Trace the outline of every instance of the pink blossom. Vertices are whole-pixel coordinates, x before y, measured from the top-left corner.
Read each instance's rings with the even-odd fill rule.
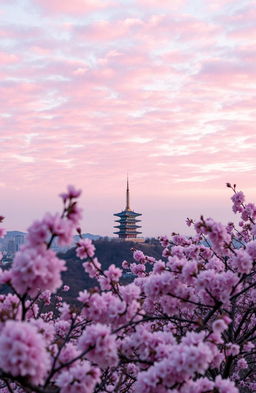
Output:
[[[145,256],[143,252],[139,250],[135,250],[133,253],[133,256],[134,260],[140,263],[144,263],[145,261]]]
[[[51,301],[51,291],[47,290],[43,291],[40,295],[40,299],[47,305],[49,305]]]
[[[169,257],[171,254],[171,250],[170,249],[166,247],[166,249],[165,247],[162,253],[162,256],[165,258]]]
[[[229,222],[226,227],[227,232],[230,234],[232,234],[232,233],[234,229],[234,223],[230,222]]]
[[[166,247],[165,248],[169,246],[169,240],[167,236],[161,236],[160,238],[159,236],[160,245],[161,243],[162,247]]]
[[[228,245],[229,244],[231,240],[231,236],[230,235],[227,231],[224,225],[221,224],[216,222],[210,218],[206,219],[207,232],[208,232],[209,239],[214,249],[218,252],[222,253],[225,249],[226,245]]]
[[[80,259],[84,259],[89,257],[93,257],[95,251],[95,247],[92,243],[91,239],[90,239],[84,238],[86,239],[80,239],[77,244],[76,253],[76,254]]]
[[[252,227],[251,234],[254,236],[256,236],[256,225],[253,225]]]
[[[239,273],[242,273],[249,274],[251,270],[253,265],[253,261],[251,256],[246,251],[242,250],[238,250],[235,256],[231,258],[231,262],[233,267],[236,268]]]
[[[195,223],[196,235],[188,238],[177,234],[172,235],[171,242],[166,236],[160,239],[167,259],[163,261],[147,256],[140,250],[134,251],[135,263],[123,262],[123,268],[129,268],[135,281],[125,286],[120,281],[123,271],[112,264],[104,270],[95,256],[95,247],[89,239],[80,239],[77,245],[77,254],[81,259],[88,258],[82,265],[91,278],[96,278],[96,287],[80,292],[77,299],[80,304],[65,303],[60,295],[53,297],[53,303],[50,309],[51,292],[61,286],[60,272],[65,269],[63,261],[58,260],[54,252],[47,249],[47,242],[57,236],[60,242],[68,242],[82,214],[75,200],[81,193],[71,187],[62,197],[64,202],[63,215],[47,213],[41,221],[36,221],[29,229],[28,242],[15,257],[13,264],[8,271],[0,271],[0,284],[11,285],[16,294],[0,294],[0,368],[7,374],[13,392],[27,390],[26,384],[33,384],[30,390],[57,390],[61,393],[125,392],[130,393],[201,393],[211,392],[222,393],[254,392],[256,388],[254,371],[252,366],[255,359],[255,320],[253,312],[255,304],[254,272],[256,256],[255,223],[256,209],[254,204],[244,204],[243,194],[238,193],[233,199],[235,210],[241,212],[243,225],[237,231],[234,224],[223,225],[210,218],[202,218]],[[46,387],[37,386],[44,383],[51,366],[56,370]],[[230,361],[229,379],[223,379],[219,376],[226,373]],[[2,380],[0,391],[4,393],[6,387]],[[249,368],[250,374],[240,370]],[[23,318],[27,322],[18,322]],[[69,289],[65,285],[62,290]]]
[[[253,344],[253,343],[249,341],[250,342],[245,343],[243,347],[244,350],[249,352],[253,349],[255,348],[255,344]]]
[[[77,299],[81,302],[84,303],[88,303],[90,298],[90,295],[87,290],[83,290],[85,291],[81,291],[80,290],[79,295]]]
[[[79,352],[77,348],[73,343],[69,342],[62,348],[58,361],[60,364],[64,364],[69,362],[73,359],[79,356],[80,353]]]
[[[35,303],[31,300],[27,299],[25,303],[26,311],[26,320],[30,320],[38,317],[39,309],[39,307],[37,303]]]
[[[81,195],[82,191],[77,189],[72,185],[68,185],[67,188],[67,192],[59,194],[60,197],[62,198],[64,203],[69,199],[71,200],[77,198]]]
[[[247,253],[252,257],[250,258],[256,259],[256,240],[254,240],[252,241],[248,243],[247,242],[246,249]]]
[[[182,246],[178,245],[179,246],[173,246],[171,249],[171,254],[172,256],[176,256],[180,259],[182,259],[184,256],[184,248]]]
[[[37,333],[37,328],[26,322],[7,321],[1,332],[0,341],[0,367],[6,372],[16,377],[26,377],[33,383],[38,384],[42,383],[50,366],[50,359],[45,347],[45,342],[41,334]]]
[[[168,262],[167,262],[166,266],[168,266],[173,272],[178,273],[182,272],[183,267],[187,262],[187,260],[183,257],[184,258],[179,258],[179,257],[175,255],[176,256],[171,256],[168,258]]]
[[[58,213],[54,215],[47,213],[44,217],[42,221],[42,223],[46,225],[49,231],[52,235],[58,236],[58,244],[61,245],[67,245],[71,244],[73,234],[74,226],[72,222],[61,217]]]
[[[153,268],[153,273],[155,274],[163,272],[166,269],[165,262],[161,260],[157,261],[156,261]]]
[[[183,268],[182,269],[182,277],[184,277],[185,281],[186,282],[190,285],[197,276],[198,272],[198,264],[196,260],[191,260],[184,264]]]
[[[63,338],[64,338],[69,330],[70,326],[70,322],[69,322],[66,320],[60,320],[56,322],[55,323],[54,327],[55,327],[56,334]]]
[[[232,203],[233,201],[233,206],[232,208],[235,213],[240,212],[242,212],[243,209],[242,204],[244,203],[245,199],[243,192],[239,191],[241,192],[237,192],[231,197]]]
[[[53,324],[47,323],[40,318],[36,319],[31,319],[30,322],[33,327],[34,325],[38,332],[39,333],[42,335],[46,343],[46,344],[50,344],[52,341],[55,335],[55,330]]]
[[[30,247],[36,247],[42,244],[42,243],[46,243],[49,238],[50,234],[49,229],[47,224],[43,221],[36,220],[32,225],[28,228],[27,243]]]
[[[237,367],[240,369],[244,369],[248,368],[248,364],[245,358],[240,358],[237,363]]]
[[[230,355],[235,356],[239,354],[240,352],[240,346],[238,344],[230,343],[226,345],[226,351],[227,355]]]
[[[221,333],[228,328],[228,326],[223,319],[217,319],[219,320],[215,320],[212,325],[213,332],[218,334]]]
[[[70,305],[65,302],[61,303],[60,304],[59,310],[60,314],[60,319],[63,320],[67,321],[70,320],[71,316]]]
[[[3,271],[0,267],[0,284],[3,284],[10,283],[12,278],[12,274],[11,270],[7,270]]]
[[[125,269],[129,269],[130,263],[129,265],[129,261],[128,263],[125,259],[122,263],[122,268]]]
[[[218,273],[212,270],[207,270],[199,273],[198,278],[196,282],[196,286],[200,297],[204,304],[214,304],[213,298],[225,304],[228,304],[230,295],[235,285],[238,283],[239,279],[237,275],[231,271],[223,272]]]
[[[155,258],[150,256],[146,256],[146,260],[149,264],[153,264],[156,260]]]
[[[163,392],[168,393],[164,388],[166,386],[170,386],[184,382],[189,378],[193,377],[194,373],[203,373],[207,368],[211,361],[213,356],[208,346],[201,342],[197,346],[191,345],[190,346],[182,344],[174,345],[170,348],[170,356],[156,363],[147,370],[139,373],[135,387],[135,393],[145,392],[150,393]]]
[[[0,321],[4,322],[5,321],[9,319],[17,319],[17,320],[21,319],[21,306],[19,298],[15,295],[8,293],[10,294],[4,295],[0,295]]]
[[[241,215],[241,217],[244,221],[248,221],[251,217],[251,219],[255,219],[256,217],[256,207],[253,203],[249,203],[245,205]]]
[[[191,241],[184,236],[176,234],[172,237],[173,242],[175,245],[188,246],[191,244]]]
[[[74,203],[69,207],[67,215],[67,219],[68,219],[70,223],[72,223],[74,227],[78,227],[79,223],[82,218],[82,209],[79,207],[78,207],[77,203]]]
[[[99,275],[97,279],[100,285],[101,290],[111,290],[111,281],[106,277],[102,275]]]
[[[77,198],[81,195],[82,191],[80,189],[76,189],[73,185],[68,185],[67,188],[67,194],[68,198],[72,199]]]
[[[89,360],[95,363],[104,369],[108,367],[115,366],[117,365],[118,361],[117,349],[115,339],[115,335],[111,335],[110,328],[104,325],[98,323],[90,326],[89,325],[83,334],[80,338],[78,342],[78,348],[85,354],[84,356]]]
[[[222,379],[221,376],[217,376],[215,380],[215,387],[217,388],[219,393],[239,393],[239,391],[235,386],[234,382],[227,379]]]
[[[144,264],[138,264],[132,263],[130,266],[130,268],[131,272],[139,277],[141,277],[145,276],[145,274],[146,268]]]
[[[100,273],[101,269],[101,265],[97,258],[93,258],[93,260],[87,261],[83,263],[84,270],[88,273],[90,278],[92,278],[97,277]]]
[[[196,393],[213,392],[214,384],[214,382],[209,380],[208,378],[200,378],[194,381],[190,380],[181,387],[180,393]]]
[[[20,295],[22,295],[27,292],[32,296],[36,295],[39,290],[49,290],[52,292],[56,291],[62,284],[60,273],[66,269],[64,261],[56,257],[56,254],[51,250],[44,249],[40,250],[27,248],[19,252],[15,256],[11,271],[12,275],[11,281],[13,286]]]
[[[93,393],[95,386],[100,380],[100,370],[96,367],[94,367],[88,362],[85,361],[81,363],[70,367],[68,371],[62,371],[56,380],[56,384],[60,389],[60,393]]]
[[[225,266],[222,260],[214,255],[210,257],[207,264],[207,270],[213,270],[218,273],[223,272],[225,270]]]
[[[105,275],[111,283],[112,282],[118,282],[122,274],[122,270],[118,268],[113,264],[111,264],[108,269],[104,271]]]
[[[134,300],[139,300],[139,296],[141,292],[140,288],[134,283],[133,283],[123,286],[120,287],[120,293],[122,297],[127,304],[129,304]]]

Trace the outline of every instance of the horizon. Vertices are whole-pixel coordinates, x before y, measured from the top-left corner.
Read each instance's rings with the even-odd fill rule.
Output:
[[[58,196],[69,183],[83,190],[80,204],[84,211],[82,231],[113,237],[114,214],[125,208],[126,173],[129,173],[132,210],[141,213],[142,237],[155,237],[175,232],[191,234],[185,223],[187,217],[197,219],[203,214],[225,223],[238,220],[231,210],[231,192],[225,186],[226,182],[236,183],[238,190],[244,191],[248,202],[256,200],[256,176],[255,91],[256,83],[255,60],[256,12],[251,0],[215,0],[208,2],[201,0],[83,0],[64,1],[55,0],[2,0],[0,6],[0,49],[1,79],[0,150],[1,176],[0,185],[1,199],[0,214],[6,217],[3,226],[8,230],[14,228],[24,231],[33,221],[42,217],[45,212],[61,211],[61,202]]]

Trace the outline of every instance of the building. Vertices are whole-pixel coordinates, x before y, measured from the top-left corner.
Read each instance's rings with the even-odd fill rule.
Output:
[[[18,231],[7,231],[6,235],[1,239],[0,244],[0,251],[6,252],[8,256],[13,257],[17,251],[19,251],[22,245],[25,243],[26,233]]]
[[[7,255],[11,257],[13,257],[14,256],[16,251],[16,247],[14,239],[10,239],[9,241],[8,239],[7,248]]]
[[[119,219],[114,221],[118,223],[118,225],[113,226],[119,230],[113,233],[117,234],[119,238],[128,241],[142,242],[145,240],[141,237],[137,237],[143,232],[137,230],[142,227],[138,223],[142,220],[136,218],[142,215],[133,211],[130,207],[130,196],[129,183],[127,178],[126,201],[126,205],[125,210],[119,213],[116,213],[113,215],[119,217]]]
[[[21,246],[25,243],[25,235],[22,233],[18,233],[18,231],[14,238],[15,246],[16,251],[19,251]]]

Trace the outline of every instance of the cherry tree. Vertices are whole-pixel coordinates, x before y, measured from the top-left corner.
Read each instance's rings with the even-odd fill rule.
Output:
[[[78,202],[81,191],[71,186],[62,194],[63,210],[61,214],[46,214],[42,220],[35,221],[29,229],[26,243],[16,255],[9,270],[0,270],[0,285],[9,287],[9,293],[0,295],[0,393],[7,393],[101,393],[105,392],[134,393],[253,393],[256,389],[255,369],[256,353],[255,345],[256,339],[256,239],[256,205],[245,202],[244,193],[236,191],[236,186],[227,183],[232,192],[233,212],[241,216],[238,228],[232,223],[224,225],[209,218],[202,217],[197,221],[187,219],[187,224],[195,228],[195,236],[187,237],[173,233],[170,238],[164,236],[159,239],[163,247],[162,258],[158,261],[139,250],[133,250],[132,261],[123,261],[122,269],[111,264],[105,271],[95,256],[95,247],[90,239],[83,239],[79,225],[82,215]],[[75,232],[81,235],[76,247],[76,253],[89,277],[97,280],[97,287],[82,291],[76,300],[79,305],[67,304],[56,291],[69,291],[68,285],[63,285],[61,274],[66,268],[65,261],[60,259],[51,248],[54,239],[61,245],[70,245]],[[130,284],[123,284],[122,276],[129,270],[134,278]],[[4,236],[4,230],[0,228],[0,235]]]

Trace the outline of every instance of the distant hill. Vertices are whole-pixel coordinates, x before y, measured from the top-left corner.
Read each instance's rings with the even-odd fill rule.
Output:
[[[144,243],[138,243],[122,241],[116,239],[100,238],[94,241],[93,242],[96,248],[95,256],[98,258],[102,265],[103,270],[107,269],[112,264],[114,264],[120,268],[124,259],[133,263],[133,253],[132,249],[136,248],[143,251],[146,255],[154,257],[157,259],[161,259],[162,249],[158,241],[148,241]],[[62,275],[63,283],[69,286],[70,288],[69,292],[58,291],[58,295],[62,296],[64,300],[72,304],[76,303],[75,299],[80,291],[98,286],[97,281],[89,278],[82,265],[84,261],[81,261],[76,255],[74,247],[63,253],[58,253],[58,256],[66,261],[67,267],[67,271],[63,272]],[[1,286],[0,293],[7,293],[11,290],[6,286]],[[12,264],[7,264],[0,267],[4,269],[9,269]],[[132,278],[124,278],[123,282],[129,282]]]
[[[111,240],[106,240],[105,238],[101,238],[93,242],[96,248],[95,255],[101,263],[103,270],[107,269],[109,265],[114,264],[120,268],[124,259],[133,263],[132,250],[130,249],[135,248],[141,250],[147,255],[155,257],[157,259],[161,259],[162,248],[160,244],[142,243],[137,243],[124,241],[120,241],[115,239]],[[90,279],[88,275],[84,270],[82,265],[83,261],[76,257],[75,249],[73,247],[64,254],[59,254],[59,257],[65,260],[68,268],[66,272],[64,272],[62,277],[65,284],[70,286],[70,291],[66,293],[61,293],[62,297],[69,299],[77,297],[78,292],[98,285],[96,280]]]
[[[102,236],[89,233],[84,233],[80,236],[82,236],[82,238],[88,238],[92,240],[97,240],[101,238]],[[78,241],[80,237],[79,235],[75,235],[74,238],[75,241]]]

